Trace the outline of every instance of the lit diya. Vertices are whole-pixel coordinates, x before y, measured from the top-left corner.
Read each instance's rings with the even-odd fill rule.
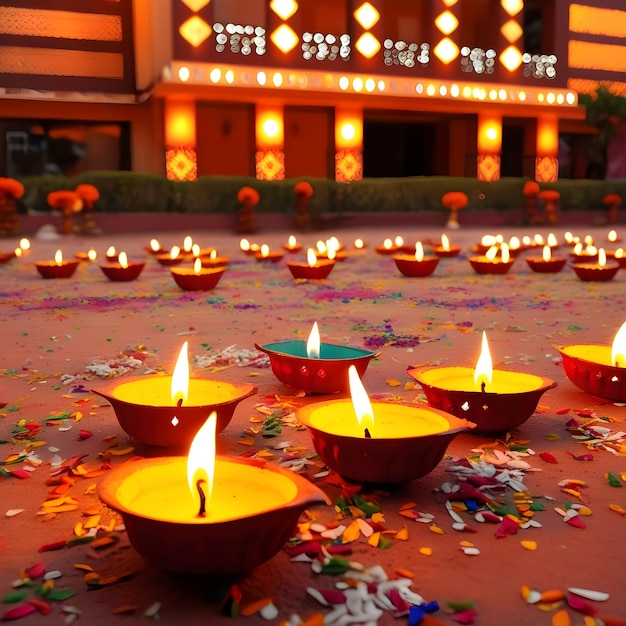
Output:
[[[457,245],[451,245],[449,239],[446,234],[442,234],[440,244],[433,244],[432,249],[435,255],[442,258],[450,258],[458,256],[461,250],[461,246]]]
[[[202,254],[198,257],[201,261],[202,267],[209,268],[224,268],[228,265],[229,261],[229,257],[218,255],[217,249],[213,249],[207,254]]]
[[[169,253],[160,253],[154,255],[158,263],[163,266],[171,266],[180,264],[183,260],[183,257],[180,253],[180,248],[177,246],[172,246],[172,247]]]
[[[573,269],[580,280],[588,282],[603,282],[612,280],[615,276],[620,268],[620,264],[614,261],[607,261],[606,253],[603,248],[598,248],[598,258],[596,263],[589,262],[587,263],[574,263]]]
[[[415,254],[411,256],[406,254],[393,256],[394,261],[398,269],[404,276],[413,277],[423,277],[431,275],[434,271],[439,261],[439,256],[424,256],[422,243],[418,241],[415,245]]]
[[[13,251],[9,253],[0,253],[0,265],[4,265],[8,263],[11,260],[16,257],[16,255],[15,251]]]
[[[621,236],[620,238],[616,230],[612,229],[607,233],[607,242],[612,243],[617,243],[622,241]]]
[[[107,249],[105,253],[106,260],[108,261],[112,261],[113,262],[117,260],[118,254],[115,246],[111,245]]]
[[[592,263],[598,260],[598,248],[592,243],[585,244],[582,242],[577,242],[570,253],[571,261],[576,264],[580,263],[587,264]]]
[[[565,373],[569,380],[581,389],[593,395],[618,402],[626,402],[626,321],[616,333],[612,346],[592,344],[573,344],[559,347],[553,346],[562,354],[562,361]]]
[[[366,244],[363,239],[359,238],[356,238],[353,243],[353,246],[355,250],[360,251],[365,249],[366,248]]]
[[[375,247],[376,252],[379,254],[388,254],[386,255],[396,254],[402,251],[404,244],[404,239],[400,236],[396,236],[394,240],[390,238],[386,238],[383,242],[383,244]],[[409,251],[413,249],[411,248]]]
[[[300,340],[286,341],[262,345],[254,344],[257,349],[268,354],[273,372],[277,379],[295,390],[313,394],[327,394],[349,390],[348,368],[353,365],[361,376],[366,372],[370,360],[379,356],[379,352],[374,352],[364,349],[321,342],[318,325],[315,321],[307,341]]]
[[[107,472],[98,484],[98,495],[105,504],[121,515],[130,542],[140,555],[164,570],[181,573],[227,576],[244,574],[278,554],[292,534],[303,511],[316,503],[331,504],[324,493],[306,479],[290,471],[260,460],[217,456],[215,441],[217,415],[213,411],[194,437],[187,457],[162,457],[132,461]]]
[[[80,262],[79,260],[64,260],[62,252],[59,248],[55,253],[54,261],[37,261],[35,264],[36,268],[41,276],[46,279],[57,278],[69,278],[74,274]]]
[[[307,251],[307,262],[303,263],[288,261],[286,265],[295,279],[304,279],[315,280],[327,278],[335,265],[335,261],[331,258],[323,259],[318,258],[314,249],[310,248]]]
[[[407,482],[425,475],[432,471],[441,460],[449,443],[457,434],[471,429],[474,425],[466,419],[460,419],[436,409],[381,402],[371,403],[359,378],[356,367],[349,366],[349,379],[351,398],[339,399],[313,403],[297,409],[296,418],[309,429],[315,450],[327,466],[345,478],[355,482],[384,484]]]
[[[127,257],[126,253],[123,251],[118,254],[117,263],[110,263],[99,266],[107,278],[112,281],[121,282],[131,281],[137,279],[145,266],[145,262],[130,262]]]
[[[542,273],[558,273],[563,269],[568,259],[564,257],[552,257],[552,254],[550,245],[544,245],[542,253],[542,257],[532,256],[526,257],[526,262],[533,272]]]
[[[519,426],[529,419],[535,410],[541,396],[548,390],[556,387],[557,383],[547,378],[525,373],[493,369],[491,357],[485,332],[483,332],[481,353],[475,368],[455,366],[451,367],[417,368],[408,370],[408,374],[422,386],[429,405],[460,417],[465,417],[475,423],[477,432],[504,432]]]
[[[481,274],[504,274],[508,272],[513,264],[514,258],[510,256],[509,251],[508,244],[502,243],[499,247],[495,245],[491,246],[484,255],[468,257],[469,262],[476,273]]]
[[[288,239],[287,243],[282,245],[283,249],[290,253],[296,253],[302,250],[303,245],[299,243],[294,235],[290,235]]]
[[[164,253],[164,249],[161,244],[157,239],[153,238],[149,241],[149,245],[146,247],[146,251],[153,255],[160,254]]]
[[[618,248],[613,251],[606,251],[607,258],[610,258],[619,264],[620,268],[626,268],[626,254],[623,248]]]
[[[95,249],[91,248],[86,252],[79,252],[75,254],[75,257],[81,261],[88,261],[92,262],[96,260],[98,255]]]
[[[225,265],[213,267],[204,268],[202,258],[198,257],[194,262],[193,268],[182,268],[176,267],[169,270],[177,285],[182,289],[188,291],[205,291],[213,289],[218,283],[223,275],[226,269]]]
[[[250,384],[230,383],[211,379],[189,378],[189,369],[187,357],[187,341],[182,347],[172,376],[145,375],[118,382],[114,382],[92,391],[106,398],[112,405],[120,425],[125,432],[141,443],[164,447],[188,445],[208,414],[213,410],[217,412],[217,429],[220,433],[230,422],[237,404],[256,392],[256,387]]]
[[[334,236],[325,241],[320,240],[316,242],[316,256],[321,259],[329,259],[340,262],[345,261],[348,255],[346,251],[337,238]]]
[[[262,244],[258,252],[255,253],[256,259],[260,262],[278,263],[284,256],[283,252],[279,250],[271,250],[268,244]]]
[[[260,250],[259,244],[253,243],[251,244],[248,239],[244,238],[240,240],[240,248],[243,253],[247,255],[256,255]]]

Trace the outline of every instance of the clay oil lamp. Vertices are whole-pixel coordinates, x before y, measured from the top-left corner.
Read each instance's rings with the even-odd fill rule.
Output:
[[[519,426],[529,419],[535,410],[541,396],[548,390],[556,387],[556,382],[550,379],[526,373],[495,369],[493,367],[486,336],[483,331],[481,352],[475,368],[458,366],[410,369],[407,373],[422,386],[429,405],[460,417],[465,417],[476,424],[476,432],[488,433],[508,431]]]
[[[546,245],[547,245],[553,250],[559,247],[559,244],[558,239],[554,233],[550,232],[547,237],[546,240]]]
[[[149,243],[149,245],[145,248],[147,252],[153,255],[163,254],[165,251],[160,242],[156,238],[152,238]]]
[[[621,403],[626,402],[626,321],[617,332],[611,346],[594,344],[573,344],[562,346],[554,346],[561,354],[564,371],[568,379],[582,390],[593,395]]]
[[[299,279],[317,280],[327,278],[335,265],[334,259],[330,258],[322,259],[318,258],[314,249],[310,248],[307,251],[307,262],[303,263],[290,261],[287,262],[287,266],[294,278]]]
[[[444,258],[448,258],[457,257],[461,250],[461,246],[457,245],[451,245],[448,237],[446,234],[442,234],[440,244],[434,244],[432,247],[433,253],[438,257]]]
[[[318,258],[330,258],[337,262],[344,262],[348,255],[344,245],[341,244],[336,236],[332,236],[325,242],[321,241],[321,240],[316,243],[317,254]]]
[[[262,345],[254,344],[257,349],[268,354],[273,373],[279,381],[296,390],[311,394],[329,394],[349,390],[348,368],[353,365],[361,376],[365,373],[371,359],[378,357],[379,353],[359,348],[322,342],[316,321],[306,342],[302,340],[293,340]]]
[[[618,234],[616,230],[612,229],[607,233],[607,242],[610,243],[618,243],[622,241],[622,238],[618,236]]]
[[[193,239],[190,235],[184,236],[183,242],[180,253],[183,259],[189,259],[194,256],[193,252],[193,248],[194,244]]]
[[[598,260],[598,248],[592,243],[586,244],[582,242],[577,242],[570,253],[570,260],[575,264],[581,263],[584,264],[592,264]]]
[[[201,260],[202,267],[207,268],[226,268],[229,262],[229,258],[225,256],[220,256],[216,249],[212,249],[208,255],[203,254],[197,257]]]
[[[424,277],[429,276],[433,273],[439,262],[439,256],[424,256],[422,243],[419,240],[415,245],[415,251],[414,255],[399,254],[393,256],[394,261],[398,269],[404,276],[413,277]]]
[[[363,239],[359,238],[356,238],[353,243],[353,246],[354,250],[358,251],[362,251],[366,248],[366,244]]]
[[[607,251],[607,258],[611,258],[611,259],[619,264],[620,268],[626,268],[626,254],[623,248],[617,248],[616,250],[611,252]]]
[[[6,264],[10,261],[17,256],[16,251],[11,251],[13,252],[4,253],[0,253],[0,266]],[[16,250],[18,249],[17,247]]]
[[[351,397],[313,403],[297,408],[296,418],[309,429],[315,449],[325,464],[344,478],[359,483],[389,484],[402,483],[424,476],[434,469],[441,460],[449,443],[456,435],[474,427],[470,421],[453,416],[437,409],[382,402],[371,402],[354,366],[349,371]]]
[[[576,244],[580,242],[580,238],[576,236],[575,236],[569,231],[568,231],[564,233],[563,238],[565,242],[565,244],[571,247],[575,246]]]
[[[158,263],[163,266],[172,266],[180,264],[183,261],[183,257],[180,252],[180,248],[177,246],[172,246],[169,253],[160,253],[154,255]]]
[[[277,263],[281,261],[284,256],[284,252],[277,250],[271,250],[268,244],[262,244],[258,252],[255,253],[255,257],[259,262],[270,263]]]
[[[96,260],[98,255],[95,249],[91,248],[86,252],[79,252],[75,254],[75,258],[79,259],[81,261],[88,261],[92,262]]]
[[[564,257],[552,257],[551,247],[548,244],[543,247],[542,257],[534,256],[526,257],[526,262],[533,272],[542,273],[558,273],[563,269],[568,259]]]
[[[484,255],[487,251],[493,247],[499,248],[504,241],[503,235],[500,234],[496,235],[483,235],[480,241],[477,245],[472,248],[472,252],[474,252],[480,255]]]
[[[296,253],[302,250],[303,245],[299,243],[294,235],[290,235],[286,244],[283,244],[282,246],[284,250],[290,253]]]
[[[511,257],[517,257],[524,249],[521,240],[516,236],[512,236],[509,240],[508,245],[509,249],[509,253]]]
[[[236,405],[244,399],[256,392],[256,387],[249,384],[231,383],[201,378],[189,378],[189,369],[187,355],[187,342],[182,347],[172,376],[145,375],[114,382],[92,391],[106,398],[112,405],[119,423],[125,432],[139,442],[150,445],[164,447],[187,446],[210,412],[217,411],[217,429],[220,433],[229,423],[232,418]]]
[[[30,253],[31,249],[31,243],[29,239],[25,237],[21,237],[19,241],[18,246],[15,250],[20,249],[20,254],[15,256],[26,256]]]
[[[105,257],[108,262],[113,262],[117,261],[118,255],[117,251],[115,246],[111,245],[107,249],[105,253]]]
[[[117,263],[108,263],[99,266],[109,280],[117,282],[126,282],[134,280],[138,278],[145,266],[145,262],[130,262],[127,257],[126,253],[123,251],[118,254]]]
[[[130,543],[141,556],[163,570],[185,574],[198,574],[214,576],[223,582],[224,577],[244,575],[279,552],[292,534],[302,513],[313,504],[330,502],[323,492],[306,479],[289,470],[262,461],[217,455],[215,438],[217,415],[213,411],[194,437],[187,456],[170,456],[141,459],[126,463],[110,471],[100,481],[97,493],[103,502],[121,515]]]
[[[506,243],[502,243],[499,248],[500,256],[498,256],[498,247],[494,245],[482,256],[473,256],[468,259],[470,264],[476,273],[481,274],[506,274],[510,269],[514,262],[514,258],[510,257],[508,245]]]
[[[403,238],[401,236],[397,236],[394,240],[387,238],[384,240],[382,245],[376,246],[375,250],[378,254],[387,255],[391,255],[399,253],[401,248],[404,244]]]
[[[170,272],[175,282],[182,290],[189,291],[207,291],[215,288],[225,272],[226,266],[204,267],[202,258],[198,257],[194,262],[193,268],[184,268],[174,267],[170,268]]]
[[[574,263],[573,269],[580,280],[588,282],[603,282],[612,280],[615,276],[620,268],[620,264],[615,261],[607,261],[605,249],[599,247],[597,263]]]
[[[64,260],[63,257],[62,252],[60,249],[55,252],[54,261],[39,261],[35,263],[36,268],[41,276],[46,279],[57,278],[69,278],[74,274],[80,262],[81,261],[75,259],[71,260]]]
[[[240,249],[244,254],[254,256],[260,251],[260,245],[255,243],[250,243],[248,239],[242,238],[240,242]]]

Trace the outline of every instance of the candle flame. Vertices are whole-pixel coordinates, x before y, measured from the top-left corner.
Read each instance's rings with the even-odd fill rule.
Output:
[[[200,257],[197,257],[194,262],[193,269],[195,275],[199,275],[201,271],[202,267],[202,262]]]
[[[250,243],[247,238],[243,238],[240,242],[240,249],[244,252],[246,252],[250,250]]]
[[[118,257],[118,261],[121,267],[125,269],[128,268],[128,261],[127,254],[123,251],[119,253]]]
[[[522,237],[522,242],[524,246],[528,246],[530,245],[532,241],[530,237],[531,236],[526,235]]]
[[[510,253],[508,244],[504,243],[502,243],[500,248],[501,254],[501,259],[503,263],[508,263],[510,260]]]
[[[450,249],[450,244],[449,239],[446,234],[442,234],[441,239],[441,245],[443,250],[445,251],[449,251]]]
[[[516,250],[520,248],[521,244],[520,239],[516,236],[514,236],[510,238],[509,243],[509,248],[513,250]]]
[[[310,332],[307,342],[307,358],[320,358],[320,335],[318,326],[317,322],[315,322]]]
[[[365,428],[372,427],[374,420],[374,416],[372,406],[366,391],[361,381],[355,366],[351,365],[349,368],[349,383],[352,401],[358,425]]]
[[[496,238],[492,235],[484,235],[481,239],[481,245],[486,246],[493,246],[496,242]]]
[[[183,251],[187,253],[191,251],[193,244],[192,236],[186,235],[183,241]]]
[[[333,247],[329,247],[327,253],[327,258],[330,260],[334,260],[336,256],[336,249]]]
[[[150,240],[150,244],[149,244],[152,251],[156,252],[160,250],[161,248],[160,242],[156,239],[154,239],[154,238]]]
[[[189,387],[189,375],[188,352],[188,342],[184,342],[182,346],[173,372],[171,384],[171,395],[173,403],[176,404],[183,402],[187,399]]]
[[[615,252],[614,254],[615,258],[621,258],[624,256],[624,252],[623,248],[618,248]]]
[[[362,249],[364,246],[364,242],[362,239],[358,238],[354,241],[354,248],[358,249]]]
[[[583,250],[583,243],[581,242],[577,242],[574,247],[573,252],[575,255],[581,255]]]
[[[546,263],[547,262],[551,260],[551,249],[549,245],[545,245],[543,248],[543,259]]]
[[[495,238],[495,240],[497,244],[501,244],[504,240],[504,236],[501,234],[497,234]]]
[[[498,250],[497,246],[494,245],[489,248],[485,254],[485,257],[490,261],[494,261],[497,254]]]
[[[14,249],[14,253],[15,257],[21,257],[23,253],[23,252],[22,248],[18,246]]]
[[[392,240],[390,238],[386,238],[383,243],[383,247],[387,250],[389,250],[392,248],[393,244]]]
[[[173,245],[170,251],[170,258],[172,259],[177,259],[180,253],[180,249],[179,247],[175,245],[174,247]]]
[[[424,257],[424,253],[423,246],[420,240],[415,245],[415,260],[419,262],[423,261]]]
[[[327,241],[327,245],[337,251],[340,249],[341,245],[337,237],[335,236],[331,236],[329,240]]]
[[[117,256],[117,252],[115,246],[111,246],[107,249],[106,254],[106,256],[110,258],[113,258]]]
[[[604,249],[605,248],[599,248],[598,251],[598,265],[602,268],[606,266],[607,259],[606,258],[606,253]]]
[[[63,256],[62,252],[59,248],[55,253],[54,258],[54,260],[57,265],[61,265],[63,262]]]
[[[588,246],[594,244],[594,240],[592,235],[586,235],[583,240],[584,244]]]
[[[97,254],[96,250],[92,248],[92,249],[89,250],[87,254],[89,260],[91,261],[95,261],[97,258]]]
[[[193,439],[189,450],[187,462],[187,483],[195,502],[199,503],[198,482],[202,481],[206,482],[206,506],[208,510],[213,489],[215,466],[217,412],[213,411],[198,431]]]
[[[396,236],[395,239],[395,243],[396,247],[401,247],[404,243],[404,241],[402,237],[400,236]]]
[[[315,252],[313,248],[308,248],[307,251],[307,264],[311,267],[315,267],[317,263],[317,257]]]
[[[198,257],[200,254],[200,248],[199,244],[195,243],[192,246],[191,250],[192,254],[194,257]]]
[[[268,244],[262,244],[260,251],[261,252],[261,256],[264,258],[268,257],[270,249]]]
[[[544,245],[544,240],[541,234],[535,234],[534,237],[534,241],[536,245]]]
[[[607,240],[612,243],[617,241],[617,232],[614,230],[610,230],[608,234],[607,235]]]
[[[319,254],[323,255],[327,252],[327,248],[325,243],[321,240],[316,241],[316,248]]]
[[[591,244],[590,244],[585,247],[584,252],[586,254],[590,256],[594,256],[598,254],[598,250],[596,246]]]
[[[482,334],[481,352],[475,368],[474,379],[475,384],[478,389],[482,389],[482,386],[491,383],[493,370],[492,361],[485,330]]]
[[[618,367],[626,367],[626,322],[624,322],[616,334],[612,346],[611,363]]]
[[[19,244],[20,249],[23,251],[29,250],[31,246],[29,239],[24,237],[20,239]]]
[[[555,234],[551,232],[551,233],[548,234],[547,239],[547,244],[551,247],[556,247],[558,246],[558,242],[557,238]]]
[[[209,256],[210,258],[210,260],[215,260],[217,257],[217,251],[216,249],[212,249]]]
[[[574,238],[573,234],[569,231],[568,231],[564,233],[564,239],[567,244],[569,244],[573,243],[574,239]]]
[[[294,235],[290,235],[288,239],[288,244],[287,244],[289,248],[293,248],[296,247],[297,243],[296,237]]]

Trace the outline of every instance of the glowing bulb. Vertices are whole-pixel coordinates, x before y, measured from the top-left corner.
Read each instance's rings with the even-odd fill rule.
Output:
[[[315,321],[311,330],[308,338],[306,347],[307,351],[307,358],[320,358],[320,335],[318,325]]]
[[[355,238],[354,245],[353,243],[355,249],[362,249],[364,246],[364,242],[362,239],[358,238],[356,240]]]

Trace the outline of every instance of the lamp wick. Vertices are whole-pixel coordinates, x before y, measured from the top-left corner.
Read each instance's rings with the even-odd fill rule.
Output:
[[[482,381],[481,384],[481,392],[484,393],[485,393],[486,384],[485,381]]]
[[[371,439],[371,434],[368,428],[365,428],[364,431],[364,437],[368,439]]]
[[[183,402],[183,398],[181,396],[177,401],[177,407],[181,407]]]
[[[196,486],[200,499],[200,506],[199,511],[197,517],[202,518],[206,517],[206,497],[202,488],[202,484],[206,483],[206,480],[200,479],[196,482]]]

